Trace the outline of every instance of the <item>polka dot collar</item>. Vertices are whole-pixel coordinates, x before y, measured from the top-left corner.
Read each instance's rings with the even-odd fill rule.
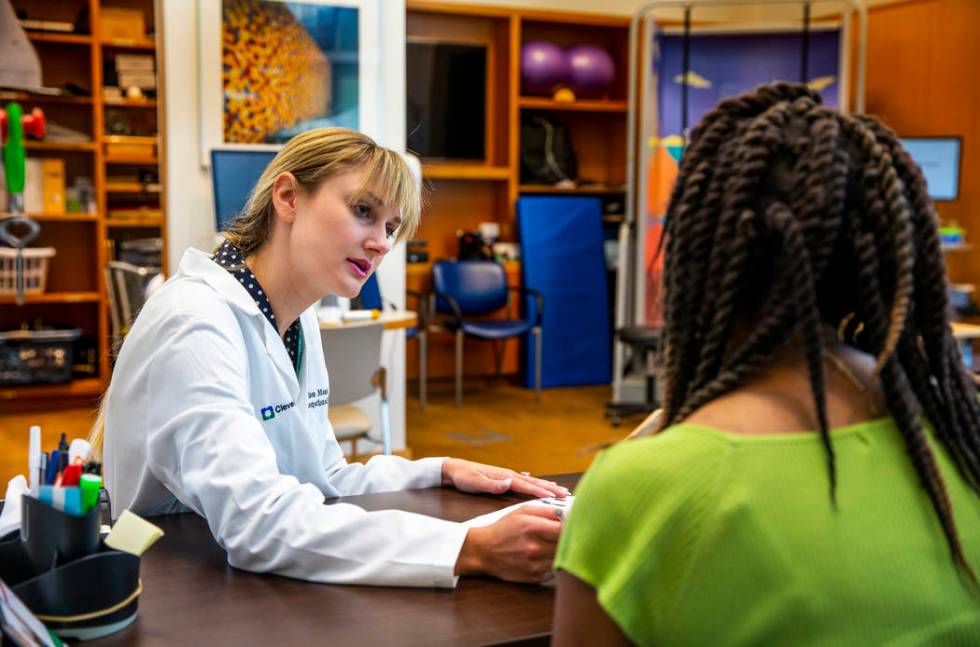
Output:
[[[227,240],[213,253],[212,260],[232,274],[246,290],[274,329],[278,331],[275,315],[267,296],[253,273],[246,265],[239,249]],[[299,372],[302,358],[303,336],[300,320],[297,318],[288,328],[283,338],[283,342],[295,370]]]

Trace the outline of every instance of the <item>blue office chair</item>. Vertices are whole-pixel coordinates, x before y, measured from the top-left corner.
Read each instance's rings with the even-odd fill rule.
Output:
[[[463,342],[465,336],[504,342],[511,337],[533,334],[535,339],[535,397],[540,401],[541,373],[543,295],[536,290],[522,286],[508,287],[505,270],[500,264],[492,261],[438,261],[432,266],[436,312],[446,315],[442,325],[455,334],[455,394],[457,407],[462,404]],[[475,316],[486,315],[509,306],[509,292],[520,292],[529,310],[522,319],[468,319]],[[502,367],[503,348],[497,355],[497,375],[499,380]]]
[[[427,400],[427,323],[428,300],[425,294],[406,289],[407,296],[416,299],[418,304],[416,308],[418,319],[417,326],[405,329],[406,339],[418,338],[419,346],[419,393],[420,409],[424,411]],[[382,297],[376,274],[372,273],[362,287],[360,294],[353,300],[352,305],[355,309],[370,309],[385,310],[385,304]],[[394,309],[394,304],[388,304],[390,309]]]

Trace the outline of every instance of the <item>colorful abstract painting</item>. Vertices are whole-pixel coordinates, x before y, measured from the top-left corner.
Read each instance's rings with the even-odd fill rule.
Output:
[[[222,39],[223,141],[230,144],[279,143],[302,131],[321,126],[339,126],[357,129],[359,100],[358,9],[306,2],[282,2],[271,0],[222,0]]]

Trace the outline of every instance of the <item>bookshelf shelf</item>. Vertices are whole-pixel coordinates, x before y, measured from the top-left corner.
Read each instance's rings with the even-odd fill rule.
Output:
[[[139,108],[157,108],[157,101],[154,99],[138,99],[116,98],[107,98],[103,100],[104,105],[114,107]]]
[[[160,227],[163,223],[162,218],[107,218],[105,222],[106,226],[112,228],[147,228]]]
[[[100,296],[98,292],[52,292],[35,295],[25,295],[24,302],[27,304],[63,304],[86,303],[96,303],[100,301]],[[15,295],[12,294],[8,295],[0,295],[0,304],[11,304],[15,303]]]
[[[156,46],[155,40],[149,39],[106,39],[99,42],[105,48],[109,48],[135,50],[155,50]]]
[[[67,384],[45,385],[8,386],[0,387],[0,401],[39,399],[49,400],[55,398],[71,398],[94,397],[101,393],[103,386],[102,380],[98,378],[75,379]]]
[[[519,107],[527,109],[566,111],[597,112],[627,113],[627,101],[599,100],[578,100],[569,102],[557,101],[542,97],[521,96],[518,102]]]
[[[34,212],[26,214],[31,218],[40,222],[48,221],[49,222],[55,222],[59,221],[66,222],[94,222],[98,220],[99,215],[91,213],[44,213]],[[0,212],[0,218],[11,215],[10,212]]]
[[[36,141],[26,140],[25,145],[26,151],[44,151],[67,152],[94,152],[97,145],[93,142],[66,142],[46,140],[44,141]]]
[[[38,93],[32,93],[17,91],[0,91],[0,101],[17,101],[29,104],[58,104],[81,105],[92,105],[92,97],[68,95],[53,95]]]
[[[508,180],[510,176],[510,168],[475,164],[429,164],[423,163],[423,176],[430,179],[453,180]]]
[[[162,189],[161,185],[158,183],[145,184],[137,182],[106,182],[104,186],[106,193],[160,193]]]
[[[91,45],[93,41],[92,37],[88,35],[30,30],[26,30],[29,40],[36,43],[54,43],[76,45]]]

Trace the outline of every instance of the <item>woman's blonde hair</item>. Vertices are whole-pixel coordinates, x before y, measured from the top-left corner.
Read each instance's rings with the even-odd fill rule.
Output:
[[[362,133],[344,128],[321,128],[308,131],[294,137],[284,146],[269,164],[251,192],[244,209],[222,233],[223,237],[240,249],[245,257],[257,251],[267,239],[275,216],[272,195],[276,178],[284,172],[290,173],[304,192],[313,193],[323,181],[339,174],[362,167],[366,172],[358,191],[372,190],[387,205],[393,205],[399,209],[402,220],[396,235],[396,240],[401,240],[415,232],[419,221],[421,206],[420,184],[406,161],[399,153],[381,146]]]
[[[418,226],[421,208],[420,182],[404,158],[397,152],[380,146],[369,137],[356,131],[342,128],[319,128],[293,137],[279,152],[265,170],[250,194],[245,208],[222,234],[224,238],[239,248],[246,257],[259,249],[267,240],[274,216],[272,194],[276,177],[285,172],[292,174],[303,191],[312,193],[328,178],[355,169],[364,168],[366,172],[357,192],[371,190],[387,205],[394,205],[399,209],[402,220],[396,234],[396,240],[401,240],[411,235]],[[89,434],[93,457],[101,458],[108,398],[107,393],[100,403],[97,418]]]

